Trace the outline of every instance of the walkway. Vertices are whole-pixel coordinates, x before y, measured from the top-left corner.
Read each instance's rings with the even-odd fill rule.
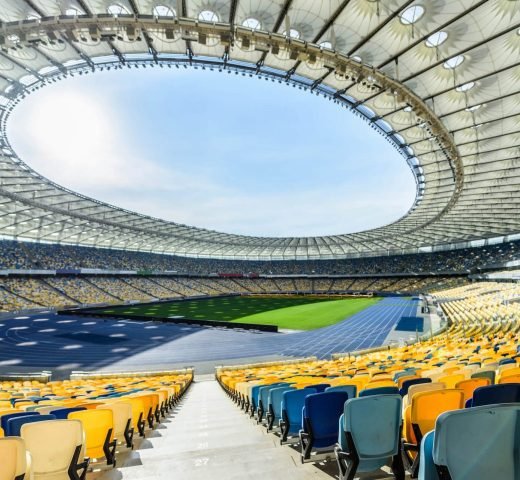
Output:
[[[280,446],[275,436],[266,433],[264,428],[256,425],[228,398],[215,380],[194,382],[173,414],[160,425],[139,447],[124,458],[118,460],[118,468],[95,475],[95,480],[153,480],[157,479],[212,480],[331,480],[331,476],[310,464],[302,465],[296,452],[287,446]],[[329,461],[330,468],[336,466]]]

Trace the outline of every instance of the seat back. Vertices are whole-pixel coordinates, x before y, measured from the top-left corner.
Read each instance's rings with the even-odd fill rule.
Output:
[[[57,408],[49,411],[48,413],[53,415],[58,419],[67,419],[70,413],[74,413],[72,412],[87,410],[83,407],[72,407],[68,408]]]
[[[305,404],[305,398],[310,395],[316,393],[316,390],[312,388],[306,388],[304,389],[287,391],[282,394],[282,412],[285,412],[290,428],[290,433],[298,432],[301,426],[302,410]]]
[[[520,404],[486,406],[445,413],[438,418],[435,430],[433,453],[433,457],[435,464],[448,470],[452,479],[461,480],[518,479],[520,470],[520,456],[518,452],[520,448]]]
[[[477,388],[473,394],[472,407],[504,403],[516,403],[520,402],[520,384],[513,383],[511,384],[505,384],[491,385]]]
[[[52,478],[68,478],[67,472],[75,453],[77,447],[81,447],[83,443],[83,430],[80,422],[75,420],[53,420],[41,422],[24,424],[21,429],[21,437],[24,439],[27,450],[31,453],[32,464],[31,468],[35,476],[56,475]]]
[[[54,420],[57,418],[53,415],[34,415],[30,416],[24,416],[15,418],[11,418],[8,422],[8,431],[10,436],[20,436],[20,432],[23,425],[27,423],[32,423],[42,421]]]
[[[434,391],[446,389],[445,388],[444,384],[435,382],[430,383],[418,384],[409,387],[408,392],[403,398],[403,408],[405,408],[411,404],[412,397],[416,394],[425,391]]]
[[[321,383],[319,384],[310,384],[305,388],[311,388],[315,389],[317,393],[320,393],[325,391],[327,387],[328,389],[331,385],[327,383]]]
[[[113,423],[114,427],[113,432],[113,437],[119,440],[123,440],[128,420],[132,420],[132,406],[129,402],[122,401],[113,403],[100,405],[96,409],[107,409],[112,411],[113,417]]]
[[[127,404],[128,402],[131,406],[132,412],[132,425],[137,431],[139,418],[144,419],[146,418],[145,409],[145,405],[142,399],[138,397],[125,397],[124,400]]]
[[[421,392],[414,395],[412,399],[411,408],[411,423],[418,426],[422,435],[434,429],[437,417],[442,413],[453,410],[462,409],[464,406],[464,394],[463,390],[449,389],[442,390]]]
[[[101,458],[105,456],[103,448],[109,432],[112,429],[112,434],[108,439],[110,442],[113,438],[113,433],[114,423],[112,410],[107,409],[90,409],[70,413],[68,418],[71,419],[81,420],[85,434],[87,456],[94,458]]]
[[[357,389],[356,385],[337,385],[339,386],[334,386],[326,388],[324,392],[330,392],[337,391],[346,392],[348,396],[349,399],[355,398],[357,394]]]
[[[13,413],[2,414],[0,417],[0,427],[3,429],[5,436],[10,436],[11,434],[9,430],[9,422],[11,419],[25,417],[33,416],[37,416],[40,414],[36,412],[17,412]]]
[[[258,409],[258,400],[260,388],[261,388],[265,385],[256,385],[252,387],[251,392],[251,403],[254,410]]]
[[[447,389],[453,389],[457,383],[466,379],[465,375],[461,373],[456,373],[458,374],[454,374],[442,376],[437,379],[437,382],[442,383],[444,383]]]
[[[282,383],[278,382],[273,384],[267,385],[262,386],[259,390],[259,399],[262,403],[262,404],[264,411],[266,411],[268,407],[269,392],[273,389],[278,387],[287,386],[287,384]]]
[[[411,378],[406,380],[402,382],[401,386],[400,391],[399,390],[400,395],[404,397],[408,392],[410,387],[414,385],[425,384],[427,384],[432,382],[430,378],[421,378],[417,377],[415,378]]]
[[[434,431],[430,431],[423,437],[421,445],[420,456],[421,459],[419,467],[419,480],[440,480],[438,474],[433,458]]]
[[[483,377],[481,378],[477,378],[459,381],[454,387],[458,389],[463,390],[465,402],[473,397],[473,393],[478,387],[486,386],[490,384],[490,379]]]
[[[281,410],[283,395],[285,392],[295,390],[294,387],[286,386],[278,387],[271,389],[269,393],[268,404],[272,409],[272,413],[274,414],[275,420],[279,420],[281,418],[281,414],[282,408]]]
[[[496,374],[494,370],[481,370],[471,374],[471,378],[487,378],[491,381],[490,382],[492,386],[495,382]]]
[[[386,463],[399,452],[401,426],[402,418],[402,397],[397,394],[391,395],[385,394],[352,399],[347,401],[344,406],[343,425],[344,431],[350,433],[360,461],[359,471],[369,471],[378,469]]]
[[[359,397],[364,397],[376,395],[382,395],[386,394],[391,395],[399,394],[399,390],[395,385],[393,386],[386,386],[374,388],[367,388],[363,390],[359,393]]]
[[[313,394],[306,397],[304,403],[304,422],[303,429],[307,431],[311,430],[314,441],[314,446],[318,448],[328,447],[337,441],[338,433],[338,422],[339,418],[343,412],[345,403],[348,399],[348,393],[339,391],[341,392],[325,392]]]
[[[19,478],[23,478],[27,471],[26,450],[23,439],[16,437],[9,437],[7,438],[0,438],[0,457],[1,461],[0,474],[0,480],[11,480]]]

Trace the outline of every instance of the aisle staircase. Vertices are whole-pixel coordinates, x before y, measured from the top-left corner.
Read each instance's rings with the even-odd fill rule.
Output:
[[[88,480],[148,480],[152,479],[179,480],[286,480],[331,479],[331,477],[311,464],[301,465],[297,452],[286,446],[280,446],[277,437],[266,433],[264,428],[254,424],[225,394],[212,375],[197,377],[172,414],[162,421],[161,425],[145,439],[136,444],[136,448],[118,461],[118,468],[89,474]]]

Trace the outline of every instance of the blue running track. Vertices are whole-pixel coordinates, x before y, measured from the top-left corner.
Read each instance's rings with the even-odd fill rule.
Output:
[[[97,369],[110,366],[122,369],[141,368],[208,361],[277,355],[293,356],[297,357],[315,355],[321,358],[328,358],[332,353],[352,351],[381,345],[402,316],[414,316],[417,311],[417,300],[389,297],[335,325],[317,330],[290,334],[253,332],[211,327],[200,327],[152,322],[143,322],[123,320],[107,320],[76,316],[60,316],[49,313],[0,319],[0,368],[4,371],[24,367],[43,368],[60,370],[81,369]]]

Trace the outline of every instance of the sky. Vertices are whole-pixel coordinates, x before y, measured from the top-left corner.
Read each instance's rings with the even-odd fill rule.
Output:
[[[378,133],[363,120],[332,102],[287,85],[239,75],[191,69],[141,68],[128,70],[113,70],[64,80],[41,89],[27,97],[13,112],[7,128],[12,147],[25,162],[41,174],[63,186],[114,205],[175,222],[231,233],[264,236],[308,236],[350,233],[380,226],[396,220],[409,211],[415,196],[415,181],[403,157]]]

